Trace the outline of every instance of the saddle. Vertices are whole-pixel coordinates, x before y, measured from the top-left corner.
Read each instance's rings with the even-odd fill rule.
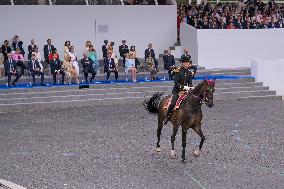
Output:
[[[179,97],[174,108],[174,110],[176,110],[180,108],[183,101],[187,98],[188,94],[188,92],[182,91],[180,92],[179,93]],[[167,99],[165,104],[164,105],[164,109],[167,109],[167,111],[170,105],[172,100],[172,96],[169,96],[171,97]]]

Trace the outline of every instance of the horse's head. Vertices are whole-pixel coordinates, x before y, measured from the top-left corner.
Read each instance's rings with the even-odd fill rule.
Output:
[[[208,80],[206,79],[202,82],[204,82],[203,89],[203,99],[206,105],[210,108],[214,106],[213,99],[213,95],[215,91],[214,86],[215,88],[215,78],[212,80]]]
[[[204,81],[203,96],[204,101],[206,105],[210,108],[214,106],[213,99],[213,95],[215,91],[214,86],[215,88],[215,79],[211,80],[209,80],[205,79]]]

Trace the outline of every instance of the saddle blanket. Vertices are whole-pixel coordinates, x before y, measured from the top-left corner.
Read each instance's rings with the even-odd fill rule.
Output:
[[[180,108],[181,104],[186,98],[188,95],[188,93],[187,92],[183,92],[183,91],[179,93],[179,97],[174,108],[174,110],[176,110]],[[164,109],[168,109],[170,105],[172,100],[172,95],[171,97],[167,99],[165,104],[164,105]]]

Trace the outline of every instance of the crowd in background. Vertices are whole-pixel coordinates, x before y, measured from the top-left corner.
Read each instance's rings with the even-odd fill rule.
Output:
[[[245,1],[241,0],[236,3],[225,3],[211,4],[211,3],[202,1],[199,5],[194,4],[188,5],[178,5],[177,10],[177,14],[178,16],[177,21],[178,25],[177,26],[179,31],[181,21],[184,22],[198,29],[255,29],[278,28],[284,28],[283,20],[284,14],[284,9],[283,5],[277,4],[273,1],[269,1],[268,3],[264,3],[260,0],[255,0]]]
[[[93,82],[96,75],[100,73],[100,65],[96,49],[94,47],[91,41],[86,41],[84,49],[83,58],[79,61],[75,48],[70,41],[66,41],[64,45],[64,53],[63,57],[60,57],[56,47],[52,44],[52,40],[48,39],[46,44],[43,48],[43,54],[40,53],[39,47],[33,38],[28,46],[27,52],[23,47],[23,41],[21,41],[18,35],[15,35],[11,46],[9,40],[5,40],[0,49],[0,77],[7,76],[8,78],[8,85],[15,85],[19,78],[25,75],[25,70],[28,70],[28,75],[32,77],[33,85],[36,85],[35,78],[36,74],[41,76],[41,85],[44,85],[44,75],[48,74],[52,75],[54,84],[60,84],[80,83],[79,79],[80,71],[82,71],[86,82]],[[159,72],[158,67],[158,62],[155,56],[155,52],[150,43],[145,51],[144,64],[140,63],[134,45],[128,47],[126,40],[122,40],[122,43],[119,47],[119,51],[117,54],[114,50],[114,43],[104,39],[104,43],[101,48],[101,52],[103,56],[103,70],[106,75],[106,80],[109,80],[111,73],[114,73],[116,81],[118,78],[119,65],[119,60],[126,74],[130,73],[132,77],[131,80],[135,83],[137,80],[138,68],[142,70],[144,69],[150,73],[150,79],[156,79],[157,72]],[[16,76],[15,80],[11,83],[11,76]],[[58,75],[61,75],[61,82],[57,79]],[[91,78],[87,79],[89,74],[91,74]],[[80,68],[80,62],[82,66]]]

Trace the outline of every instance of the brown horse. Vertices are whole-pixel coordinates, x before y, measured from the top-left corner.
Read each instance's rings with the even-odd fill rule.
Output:
[[[171,153],[171,157],[174,158],[177,156],[174,150],[174,145],[175,139],[179,126],[183,127],[182,128],[182,148],[183,146],[182,155],[182,160],[185,160],[186,136],[188,129],[191,128],[201,137],[201,141],[198,150],[194,150],[193,154],[195,157],[199,156],[202,146],[205,140],[205,137],[202,132],[201,127],[201,121],[203,117],[201,107],[204,101],[209,108],[213,107],[213,96],[215,84],[215,79],[211,80],[205,80],[198,84],[193,91],[189,91],[186,99],[182,103],[181,107],[173,112],[169,121],[173,124],[173,133],[171,137],[172,148]],[[167,110],[163,107],[170,96],[161,99],[162,93],[155,93],[151,98],[145,101],[144,105],[148,112],[152,114],[158,114],[157,145],[157,153],[161,152],[160,143],[160,137]]]

